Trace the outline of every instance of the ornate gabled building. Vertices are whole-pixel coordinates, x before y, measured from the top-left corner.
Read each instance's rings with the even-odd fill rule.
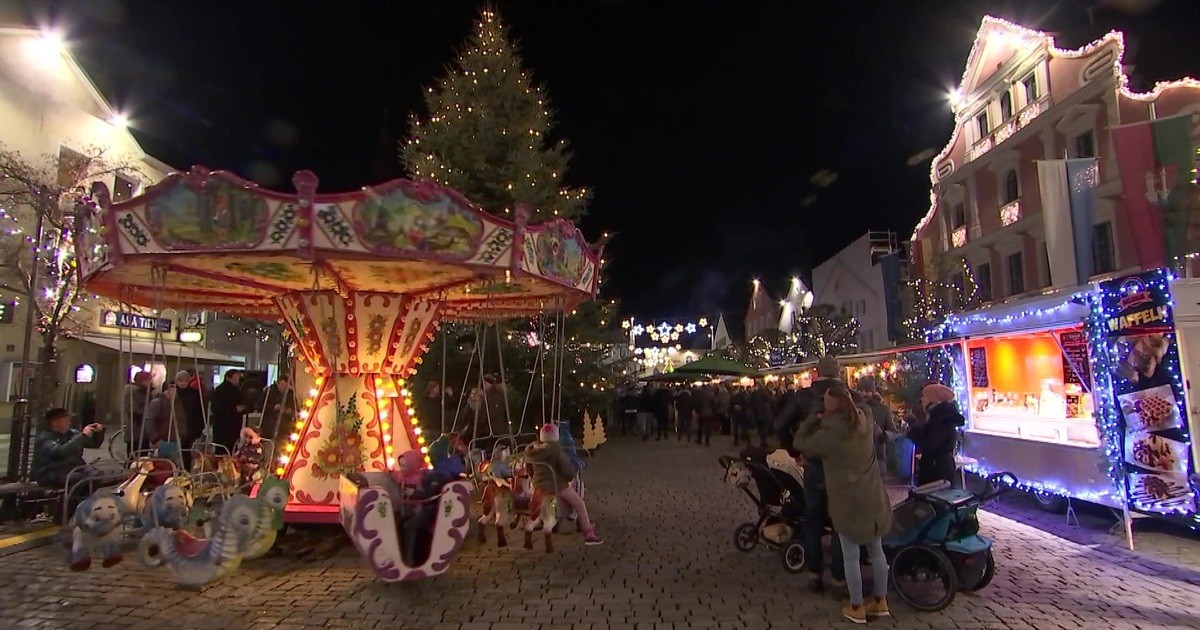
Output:
[[[1159,83],[1148,93],[1131,92],[1123,66],[1124,38],[1115,31],[1077,50],[1058,48],[1052,36],[990,16],[984,18],[968,58],[961,83],[950,97],[956,124],[950,141],[932,161],[930,207],[912,235],[912,272],[920,290],[935,293],[953,310],[967,293],[978,303],[995,302],[1059,285],[1051,279],[1037,161],[1097,157],[1095,202],[1090,239],[1092,279],[1140,267],[1110,131],[1114,127],[1190,113],[1194,139],[1197,134],[1195,120],[1200,109],[1200,82],[1190,79]]]

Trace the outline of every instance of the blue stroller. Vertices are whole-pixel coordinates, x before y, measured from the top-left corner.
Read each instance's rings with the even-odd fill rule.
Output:
[[[906,500],[893,507],[893,529],[882,541],[889,560],[891,582],[901,598],[916,609],[924,611],[939,611],[950,605],[958,591],[975,592],[987,586],[994,576],[995,566],[992,550],[993,540],[979,534],[977,511],[980,506],[1010,490],[1018,480],[1011,473],[1001,472],[987,478],[989,490],[979,495],[953,488],[948,481],[939,481],[911,490]]]

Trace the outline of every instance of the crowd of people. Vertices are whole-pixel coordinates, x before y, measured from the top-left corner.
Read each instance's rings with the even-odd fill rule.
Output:
[[[888,565],[882,547],[882,537],[891,527],[891,506],[885,485],[894,438],[904,434],[913,444],[919,456],[913,480],[917,486],[944,479],[953,482],[956,470],[955,457],[960,427],[965,424],[951,389],[933,381],[926,383],[917,402],[904,419],[898,419],[870,376],[859,378],[852,389],[841,377],[841,366],[835,357],[824,357],[817,363],[816,376],[807,388],[775,381],[744,387],[729,384],[677,385],[648,384],[639,390],[626,390],[616,401],[619,433],[663,441],[673,432],[678,440],[694,440],[697,444],[710,445],[713,431],[728,431],[735,446],[743,444],[763,454],[773,441],[803,466],[805,513],[802,537],[812,590],[824,590],[825,553],[824,536],[828,523],[835,532],[829,543],[833,587],[846,592],[850,602],[843,608],[843,616],[857,623],[889,614],[886,598]],[[864,549],[873,574],[874,597],[864,598],[860,562]]]

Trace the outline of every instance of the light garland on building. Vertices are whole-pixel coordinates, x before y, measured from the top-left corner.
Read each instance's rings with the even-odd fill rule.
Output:
[[[962,77],[954,93],[959,100],[965,97],[960,91],[969,81],[969,75],[989,36],[997,28],[1020,41],[1029,43],[1038,42],[1046,48],[1050,56],[1067,59],[1076,59],[1090,55],[1106,45],[1115,44],[1117,49],[1112,62],[1112,74],[1117,78],[1119,95],[1143,103],[1154,102],[1165,91],[1178,88],[1200,89],[1200,80],[1189,77],[1176,80],[1156,82],[1150,92],[1138,93],[1130,89],[1128,75],[1123,71],[1125,51],[1124,35],[1118,31],[1111,31],[1099,39],[1078,49],[1065,49],[1057,47],[1053,36],[989,15],[984,17],[967,58]],[[949,142],[933,159],[930,166],[930,208],[917,225],[910,240],[919,241],[918,235],[932,220],[938,208],[937,177],[938,165],[946,159],[959,139],[966,122],[958,119],[958,112],[967,109],[958,105],[955,109],[956,124]]]

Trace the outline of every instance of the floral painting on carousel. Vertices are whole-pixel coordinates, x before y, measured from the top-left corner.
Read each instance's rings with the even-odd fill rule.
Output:
[[[538,267],[543,275],[571,285],[579,284],[584,274],[588,259],[584,254],[578,240],[566,230],[550,229],[538,234],[536,238],[536,258]]]
[[[337,407],[335,420],[329,434],[318,449],[312,475],[319,479],[328,479],[362,470],[365,460],[362,432],[364,423],[357,410],[355,400],[353,397],[343,405]]]
[[[354,215],[357,227],[364,241],[375,251],[421,252],[441,254],[465,259],[474,252],[483,231],[483,222],[473,213],[461,207],[442,194],[426,201],[413,199],[400,188],[395,188],[383,195],[371,197],[357,204]]]
[[[203,187],[195,186],[183,181],[177,181],[173,187],[153,197],[149,203],[147,210],[150,231],[157,242],[169,249],[184,249],[200,246],[249,247],[261,241],[265,236],[269,211],[266,202],[251,191],[219,179],[210,179]]]
[[[230,262],[225,265],[225,270],[236,272],[263,279],[289,283],[302,282],[306,280],[305,276],[286,263],[271,261],[264,261],[260,262]]]

